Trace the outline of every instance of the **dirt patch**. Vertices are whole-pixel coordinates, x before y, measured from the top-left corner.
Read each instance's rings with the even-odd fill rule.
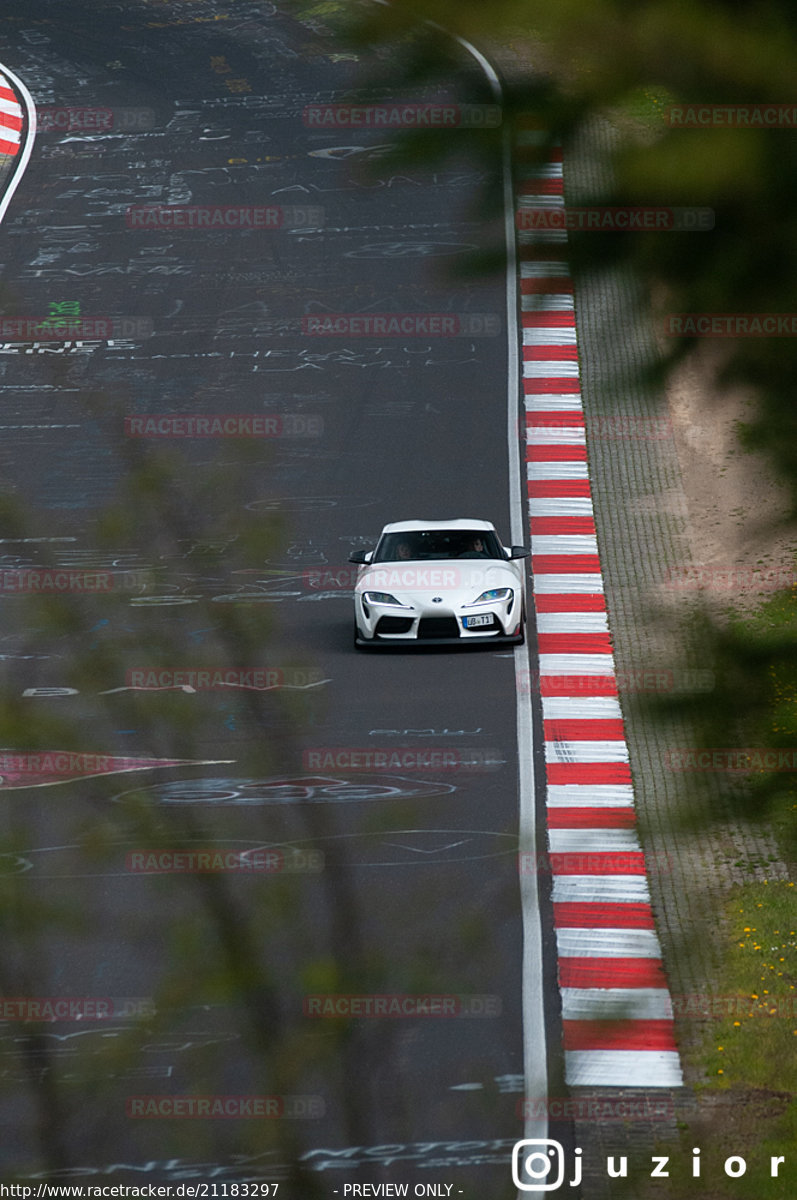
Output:
[[[790,495],[786,485],[773,478],[771,462],[762,454],[743,450],[739,440],[739,424],[749,422],[754,412],[755,396],[741,387],[720,389],[715,380],[724,360],[725,347],[709,342],[699,345],[671,377],[667,391],[670,416],[681,472],[685,502],[682,515],[693,562],[675,570],[661,598],[690,592],[712,603],[754,606],[778,588],[789,586],[797,577],[794,573],[797,523],[789,521]]]

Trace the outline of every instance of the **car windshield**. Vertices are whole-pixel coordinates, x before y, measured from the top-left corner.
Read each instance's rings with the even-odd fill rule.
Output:
[[[381,538],[371,562],[389,562],[478,558],[506,560],[506,555],[495,533],[490,530],[437,529],[387,533]]]

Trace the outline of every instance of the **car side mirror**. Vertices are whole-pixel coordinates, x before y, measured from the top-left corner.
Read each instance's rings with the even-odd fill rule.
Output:
[[[513,546],[510,549],[509,557],[512,559],[516,559],[529,557],[530,551],[526,548],[522,546]]]
[[[373,551],[358,550],[351,553],[348,560],[349,562],[361,565],[369,563],[372,557]]]

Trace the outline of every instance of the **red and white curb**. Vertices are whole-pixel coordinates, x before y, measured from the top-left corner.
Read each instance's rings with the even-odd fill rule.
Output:
[[[6,76],[0,73],[0,154],[15,155],[19,152],[24,121],[23,109],[12,86]]]
[[[37,124],[35,103],[28,89],[13,71],[0,62],[0,164],[9,159],[13,160],[13,170],[4,185],[0,199],[0,220],[1,222],[28,165],[35,141]]]
[[[644,856],[636,833],[633,791],[599,558],[589,477],[573,291],[567,259],[566,230],[517,230],[532,577],[539,641],[539,669],[547,782],[548,845],[553,875],[553,902],[562,1008],[566,1082],[572,1087],[680,1087],[683,1081],[674,1035],[673,1012],[652,912]],[[517,208],[564,208],[562,151],[554,148],[548,161],[541,161],[538,147],[547,141],[544,132],[522,121],[515,142]]]

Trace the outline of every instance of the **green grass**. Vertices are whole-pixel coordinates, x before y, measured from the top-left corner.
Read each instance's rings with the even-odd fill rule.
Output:
[[[727,948],[723,972],[716,984],[716,1000],[712,1005],[712,1015],[708,1017],[703,1062],[707,1086],[727,1089],[736,1086],[749,1086],[797,1094],[797,903],[794,884],[784,881],[754,882],[737,891],[726,912]]]
[[[612,104],[613,112],[633,121],[655,127],[667,125],[667,111],[671,105],[678,103],[677,98],[663,87],[649,85],[633,89],[618,101]]]
[[[694,1017],[703,1027],[695,1045],[687,1053],[704,1078],[696,1087],[704,1115],[700,1128],[690,1122],[683,1133],[682,1152],[673,1160],[672,1197],[694,1195],[698,1182],[690,1176],[691,1146],[702,1146],[705,1182],[710,1196],[739,1200],[792,1200],[796,1192],[792,1166],[797,1159],[797,897],[794,885],[784,880],[754,882],[735,890],[720,917],[725,946],[723,968],[715,980],[713,994],[692,1000]],[[724,1161],[727,1155],[741,1155],[748,1165],[744,1176],[733,1180],[724,1174]],[[777,1179],[770,1175],[770,1156],[786,1156]],[[690,999],[682,999],[682,1018],[689,1013]]]
[[[797,629],[797,585],[771,593],[753,611],[742,614],[729,609],[740,643],[752,646],[769,682],[768,693],[749,723],[749,744],[791,751],[797,767]],[[793,862],[797,849],[797,835],[795,831],[795,812],[797,808],[797,772],[783,771],[765,780],[766,805],[763,809],[785,860]]]

